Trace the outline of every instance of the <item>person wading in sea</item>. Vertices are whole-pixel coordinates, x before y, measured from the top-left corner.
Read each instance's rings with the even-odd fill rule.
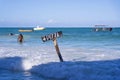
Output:
[[[20,34],[18,36],[18,42],[22,43],[23,41],[23,36],[24,35]]]

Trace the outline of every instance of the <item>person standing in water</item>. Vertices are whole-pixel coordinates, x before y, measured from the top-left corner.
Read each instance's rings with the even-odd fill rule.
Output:
[[[23,41],[23,36],[24,35],[20,34],[18,36],[18,42],[22,43]]]

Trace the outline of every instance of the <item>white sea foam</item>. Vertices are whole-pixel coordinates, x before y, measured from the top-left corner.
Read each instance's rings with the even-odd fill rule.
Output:
[[[46,78],[52,79],[56,79],[75,80],[119,80],[120,68],[119,62],[120,62],[119,58],[120,56],[120,51],[118,50],[108,50],[100,48],[89,49],[81,48],[60,47],[61,53],[65,62],[61,63],[60,64],[59,59],[55,51],[54,46],[52,47],[44,47],[46,46],[40,47],[37,46],[33,47],[20,46],[18,47],[0,47],[0,68],[3,69],[8,69],[14,71],[18,70],[21,71],[30,71],[31,73],[35,73]]]

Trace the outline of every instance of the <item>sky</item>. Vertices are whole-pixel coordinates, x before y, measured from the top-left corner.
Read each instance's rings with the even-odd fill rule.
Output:
[[[119,6],[120,0],[0,0],[0,27],[35,27],[38,25],[48,27],[91,27],[95,25],[107,25],[116,27],[120,27],[120,4]]]

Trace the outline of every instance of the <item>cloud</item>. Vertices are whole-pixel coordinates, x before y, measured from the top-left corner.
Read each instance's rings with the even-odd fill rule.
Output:
[[[49,19],[47,22],[47,23],[52,24],[57,22],[57,21],[53,19]]]

